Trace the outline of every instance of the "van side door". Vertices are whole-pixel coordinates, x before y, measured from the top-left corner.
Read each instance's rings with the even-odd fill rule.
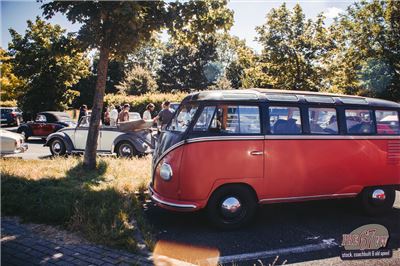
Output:
[[[201,200],[206,199],[213,189],[227,183],[245,183],[250,185],[256,190],[263,187],[264,165],[264,137],[261,129],[261,109],[258,103],[251,104],[247,103],[242,104],[232,103],[223,103],[204,106],[202,111],[188,136],[187,143],[184,147],[181,166],[181,172],[180,176],[185,177],[180,180],[180,185],[186,189],[182,192],[182,199],[188,198]]]

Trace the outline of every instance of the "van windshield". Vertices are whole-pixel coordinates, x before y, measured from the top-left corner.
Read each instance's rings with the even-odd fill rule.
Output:
[[[167,128],[168,131],[172,131],[185,132],[188,127],[193,119],[194,116],[198,108],[198,105],[190,104],[183,104],[185,105],[181,105],[175,115],[170,124]]]

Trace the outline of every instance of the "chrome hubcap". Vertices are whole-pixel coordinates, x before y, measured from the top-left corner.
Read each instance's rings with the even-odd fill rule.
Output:
[[[122,155],[125,156],[130,156],[132,152],[131,148],[127,145],[122,145],[120,149]]]
[[[375,189],[372,193],[372,195],[371,196],[373,201],[379,203],[385,201],[386,197],[384,190],[380,189]]]
[[[55,153],[59,153],[61,150],[61,144],[57,142],[56,141],[53,145],[53,150]]]
[[[221,211],[223,215],[224,216],[228,218],[232,218],[236,216],[240,213],[241,208],[241,204],[239,200],[237,198],[233,197],[229,197],[224,200],[221,205]]]

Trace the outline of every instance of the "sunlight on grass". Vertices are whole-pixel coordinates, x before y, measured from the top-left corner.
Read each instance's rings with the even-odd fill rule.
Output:
[[[89,240],[113,246],[118,246],[135,252],[137,242],[133,236],[134,229],[130,221],[133,216],[148,243],[153,243],[152,235],[144,217],[141,207],[141,199],[150,178],[151,157],[129,159],[103,158],[99,159],[97,168],[91,172],[83,168],[81,158],[71,157],[45,160],[0,159],[0,163],[2,191],[1,198],[2,215],[13,215],[21,217],[24,221],[61,225],[71,230],[80,232]]]

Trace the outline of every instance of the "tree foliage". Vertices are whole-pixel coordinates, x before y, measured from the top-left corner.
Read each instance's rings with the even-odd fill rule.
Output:
[[[77,83],[81,77],[87,75],[89,62],[79,48],[73,36],[69,35],[65,35],[65,30],[57,25],[52,25],[38,18],[34,22],[28,21],[28,28],[23,36],[19,34],[14,30],[10,29],[12,41],[9,45],[9,52],[12,57],[13,71],[16,76],[25,82],[19,84],[18,89],[21,94],[18,100],[20,105],[26,113],[34,114],[40,111],[47,110],[64,110],[71,104],[74,98],[78,96],[78,92],[72,89],[73,85]]]
[[[267,74],[268,78],[274,87],[280,89],[287,89],[308,90],[317,91],[321,84],[321,73],[320,60],[328,50],[329,46],[329,41],[327,33],[323,23],[324,17],[320,14],[316,21],[306,20],[303,12],[299,4],[295,5],[292,11],[288,10],[284,3],[279,8],[273,9],[268,13],[266,24],[256,28],[259,35],[257,39],[263,46],[261,59],[262,65],[262,71]]]
[[[99,1],[92,2],[88,1],[56,1],[48,3],[42,6],[47,17],[52,17],[57,11],[65,14],[69,20],[83,24],[77,36],[85,46],[99,49],[100,55],[98,67],[96,88],[93,102],[92,113],[85,152],[84,165],[94,170],[96,162],[96,152],[101,114],[105,92],[109,55],[124,56],[151,39],[155,34],[166,27],[171,35],[184,42],[196,42],[204,34],[214,32],[218,29],[228,29],[232,24],[233,14],[226,6],[226,1],[191,1],[181,2],[147,1],[117,1],[113,2]]]
[[[385,98],[400,101],[400,2],[391,0],[379,1],[376,0],[371,2],[363,1],[354,4],[349,7],[346,13],[342,14],[336,22],[331,26],[332,37],[335,41],[335,49],[330,53],[326,63],[329,67],[327,78],[331,83],[332,87],[336,89],[341,89],[346,93],[367,95]]]
[[[24,81],[17,77],[14,73],[12,61],[12,57],[8,54],[6,50],[0,48],[1,75],[0,79],[1,97],[1,101],[12,101],[17,99],[21,95],[20,88],[24,85]]]
[[[117,86],[120,93],[130,95],[139,95],[147,93],[154,93],[157,89],[157,85],[156,81],[152,75],[150,71],[141,66],[135,66],[124,74],[126,75],[121,82]]]

